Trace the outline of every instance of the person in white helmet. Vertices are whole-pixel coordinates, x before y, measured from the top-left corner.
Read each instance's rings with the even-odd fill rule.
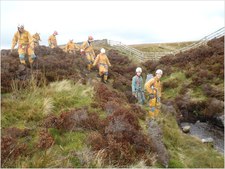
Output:
[[[137,68],[136,69],[136,74],[137,75],[133,76],[132,81],[132,95],[136,97],[138,101],[139,104],[144,104],[145,100],[144,92],[143,87],[143,79],[141,75],[142,71],[143,70],[139,67]]]
[[[17,43],[18,43],[18,51],[21,64],[22,64],[26,65],[25,56],[28,55],[28,59],[30,64],[32,64],[36,57],[36,55],[34,53],[34,46],[33,39],[29,32],[24,29],[24,25],[23,24],[19,24],[17,27],[18,30],[14,35],[12,42],[11,51],[13,50]]]
[[[161,86],[160,79],[163,73],[164,72],[160,69],[159,68],[156,72],[156,76],[151,79],[147,82],[146,81],[145,88],[149,94],[150,98],[149,105],[150,106],[149,117],[154,119],[154,118],[158,116],[160,106],[161,94]]]
[[[103,47],[100,51],[101,53],[97,55],[97,56],[94,61],[93,66],[94,66],[98,65],[99,71],[99,76],[102,77],[103,75],[103,82],[106,83],[108,78],[108,67],[111,67],[111,65],[106,54],[105,55],[105,50]]]

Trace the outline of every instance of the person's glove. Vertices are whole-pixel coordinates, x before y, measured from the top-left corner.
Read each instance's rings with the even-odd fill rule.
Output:
[[[155,95],[154,97],[154,94],[149,94],[149,98],[152,99],[154,99]]]

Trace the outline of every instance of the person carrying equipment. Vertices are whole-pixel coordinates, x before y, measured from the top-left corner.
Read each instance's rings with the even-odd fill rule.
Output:
[[[138,101],[139,104],[144,104],[145,100],[144,92],[143,87],[143,79],[141,75],[142,71],[143,70],[139,67],[137,68],[136,69],[136,74],[137,75],[133,76],[132,81],[132,95],[136,97]]]
[[[158,116],[160,106],[161,92],[161,88],[160,79],[163,73],[161,69],[158,69],[156,72],[156,76],[152,78],[147,82],[145,84],[145,88],[149,94],[150,99],[149,102],[150,109],[149,113],[149,117],[154,119],[154,118]]]
[[[25,56],[26,55],[28,55],[28,60],[31,65],[36,57],[36,55],[34,53],[34,46],[33,39],[29,32],[24,29],[24,25],[22,24],[20,24],[17,26],[18,30],[14,35],[12,42],[11,51],[12,53],[12,51],[18,42],[18,51],[21,64],[22,64],[26,65]]]
[[[87,67],[88,71],[91,71],[93,62],[94,62],[95,57],[95,53],[93,49],[92,42],[93,42],[93,38],[94,37],[90,36],[88,37],[88,41],[83,42],[83,44],[82,44],[80,52],[82,53],[85,52],[85,54],[88,64],[87,62]]]
[[[103,82],[106,83],[108,78],[108,69],[109,65],[111,68],[111,65],[106,54],[105,53],[105,49],[103,48],[99,51],[101,51],[101,53],[97,55],[96,59],[94,61],[93,66],[98,65],[99,71],[99,76],[102,77],[103,75]]]

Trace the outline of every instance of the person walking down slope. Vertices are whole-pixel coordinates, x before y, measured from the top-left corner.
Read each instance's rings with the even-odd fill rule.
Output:
[[[54,33],[49,37],[48,42],[50,48],[56,48],[57,46],[56,34],[57,36],[58,34],[57,30],[56,32],[55,30]]]
[[[144,92],[143,87],[143,79],[141,75],[142,71],[143,70],[139,67],[137,68],[136,69],[136,74],[137,75],[133,76],[132,81],[132,95],[136,97],[138,101],[139,104],[144,104],[145,100]]]
[[[25,55],[28,55],[28,60],[31,65],[36,57],[36,55],[34,53],[34,46],[33,39],[29,32],[24,29],[24,25],[22,24],[20,24],[17,26],[18,30],[14,35],[12,42],[11,51],[12,53],[12,51],[18,42],[18,49],[19,57],[21,64],[26,64],[25,57]]]
[[[87,67],[88,71],[91,71],[93,62],[94,62],[95,57],[95,53],[92,45],[93,39],[92,35],[91,37],[90,35],[88,38],[88,41],[83,42],[82,47],[81,45],[81,50],[79,51],[84,52],[85,52],[86,57],[88,64],[87,62]]]
[[[158,116],[160,106],[161,94],[161,88],[160,79],[163,73],[164,72],[160,69],[159,68],[156,72],[156,76],[151,79],[147,82],[146,81],[145,88],[149,94],[150,98],[149,103],[150,109],[149,113],[149,117],[154,119],[154,118]]]
[[[34,47],[40,46],[39,45],[39,41],[41,41],[40,36],[40,34],[39,33],[35,33],[32,37],[33,39]]]
[[[65,52],[70,53],[74,53],[76,50],[77,48],[79,51],[79,46],[74,43],[72,38],[67,44],[65,48]]]
[[[102,77],[103,75],[103,82],[106,83],[108,78],[108,67],[111,67],[111,65],[106,54],[105,55],[105,50],[103,47],[100,51],[101,53],[97,55],[97,56],[94,61],[93,66],[94,66],[98,65],[99,71],[99,76]]]

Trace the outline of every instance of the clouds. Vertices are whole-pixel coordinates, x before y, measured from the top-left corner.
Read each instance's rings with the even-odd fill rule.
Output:
[[[121,41],[126,44],[139,43],[186,41],[193,40],[197,40],[224,26],[224,1],[138,1],[54,1],[1,1],[1,36],[1,47],[6,46],[10,47],[12,37],[16,30],[17,23],[23,22],[27,30],[32,34],[36,32],[41,33],[42,43],[40,44],[47,45],[48,36],[56,30],[60,33],[57,37],[59,44],[65,44],[68,40],[73,38],[76,42],[86,40],[88,35],[92,35],[96,39],[101,39],[106,38]]]

